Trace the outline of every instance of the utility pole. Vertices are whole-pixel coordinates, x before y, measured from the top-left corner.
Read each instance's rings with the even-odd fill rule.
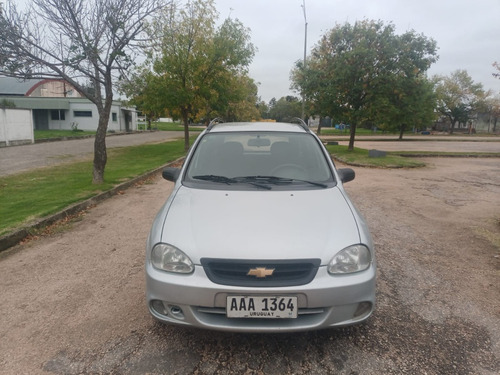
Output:
[[[304,17],[305,27],[304,48],[303,68],[305,72],[306,66],[306,62],[307,42],[307,28],[308,24],[307,22],[306,11],[305,0],[303,0],[303,5],[302,5]],[[305,98],[303,92],[302,95],[302,118],[305,122]]]

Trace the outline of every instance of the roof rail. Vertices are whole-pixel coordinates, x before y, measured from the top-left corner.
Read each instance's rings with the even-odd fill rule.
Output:
[[[217,124],[222,123],[224,122],[222,118],[217,117],[210,121],[210,122],[207,128],[207,131],[209,131]]]
[[[301,118],[297,117],[293,118],[292,118],[291,122],[299,124],[306,132],[311,132],[310,128],[307,125]]]

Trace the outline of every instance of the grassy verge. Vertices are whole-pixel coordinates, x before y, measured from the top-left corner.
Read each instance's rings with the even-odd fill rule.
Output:
[[[54,213],[74,203],[82,201],[112,188],[120,183],[159,167],[184,155],[183,140],[164,143],[112,149],[108,150],[108,161],[105,174],[105,183],[101,185],[92,185],[92,161],[78,162],[47,168],[41,168],[28,172],[0,178],[0,235],[5,234],[32,220]]]
[[[84,136],[89,135],[95,135],[95,131],[84,131],[62,130],[34,130],[34,136],[35,140],[45,139],[58,138],[71,138]]]
[[[353,165],[383,168],[406,168],[421,167],[425,166],[425,163],[405,157],[388,153],[386,157],[373,158],[369,157],[369,151],[365,149],[355,148],[351,151],[348,150],[348,146],[336,145],[328,145],[327,149],[333,157],[341,161]]]

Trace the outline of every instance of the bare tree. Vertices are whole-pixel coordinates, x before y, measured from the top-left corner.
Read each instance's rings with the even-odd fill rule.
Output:
[[[124,75],[140,52],[137,43],[145,27],[145,20],[164,6],[170,0],[32,0],[23,12],[17,8],[13,0],[8,0],[5,6],[0,7],[0,75],[24,79],[35,78],[62,78],[69,82],[87,98],[97,106],[99,118],[94,147],[93,183],[102,183],[107,157],[105,138],[113,99],[113,82]]]

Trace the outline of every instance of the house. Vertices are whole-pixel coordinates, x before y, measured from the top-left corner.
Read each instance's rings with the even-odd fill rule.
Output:
[[[97,107],[70,84],[62,79],[32,79],[23,81],[15,78],[7,77],[0,77],[0,103],[8,103],[9,108],[30,110],[32,114],[32,125],[35,130],[83,130],[96,131],[98,123],[98,114]],[[120,101],[113,101],[108,127],[108,131],[125,132],[137,130],[137,115],[135,107],[124,107]],[[0,131],[0,143],[10,144],[8,140],[3,139]],[[3,128],[14,126],[13,124],[5,123]]]

